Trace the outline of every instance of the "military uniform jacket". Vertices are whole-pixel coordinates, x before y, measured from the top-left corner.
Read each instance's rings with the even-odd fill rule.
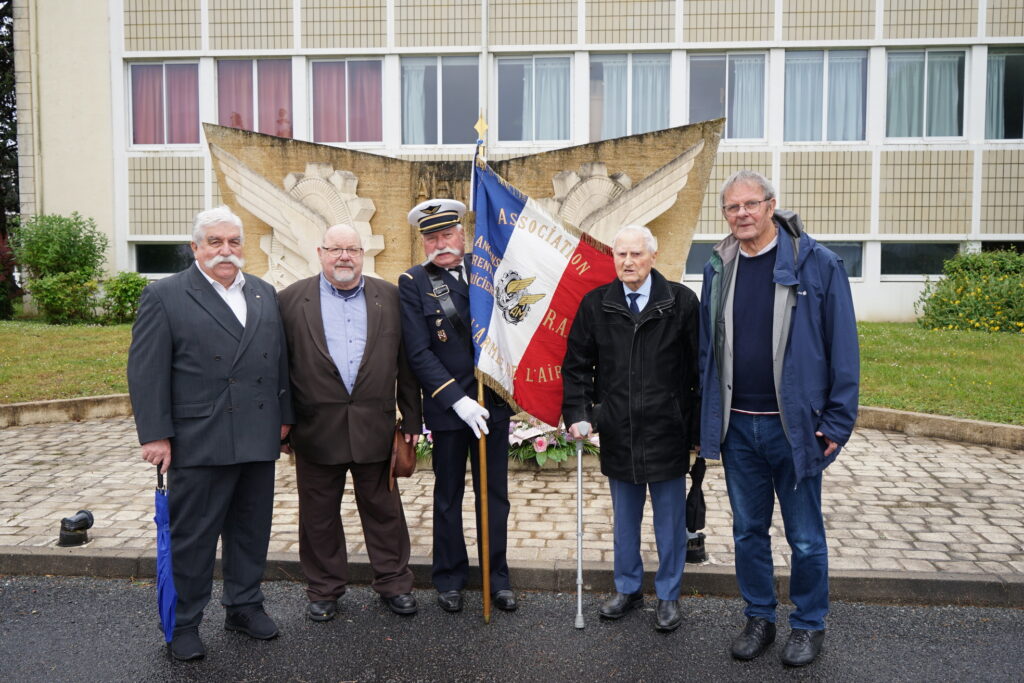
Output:
[[[194,264],[185,270],[145,287],[132,333],[127,372],[130,394],[140,444],[170,438],[173,468],[276,460],[280,455],[280,425],[293,423],[286,348],[274,288],[256,276],[246,273],[243,291],[247,309],[244,329],[229,307]]]
[[[467,332],[471,327],[468,284],[460,282],[446,270],[429,264],[414,266],[400,276],[398,283],[402,309],[402,330],[409,363],[422,388],[423,396],[423,414],[427,428],[433,431],[461,429],[467,426],[450,407],[464,395],[477,401],[477,387],[474,375],[474,355],[471,340],[459,333],[447,318],[433,290],[426,268],[434,269],[449,289],[450,296],[457,312],[463,319]],[[488,388],[485,392],[485,406],[490,413],[489,422],[505,420],[511,416],[511,408]],[[464,259],[464,273],[469,274],[469,257]]]

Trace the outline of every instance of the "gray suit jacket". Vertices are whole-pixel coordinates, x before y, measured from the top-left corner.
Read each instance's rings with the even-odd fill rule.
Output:
[[[245,274],[246,325],[244,329],[224,301],[194,265],[179,273],[148,285],[143,292],[133,330],[127,369],[129,388],[140,444],[169,437],[172,450],[172,468],[276,460],[280,454],[280,425],[293,423],[285,343],[274,288],[254,275]]]
[[[402,432],[409,434],[420,434],[422,423],[419,385],[408,364],[402,340],[399,298],[396,286],[375,277],[364,277],[367,315],[367,336],[365,350],[351,394],[347,391],[327,347],[320,300],[320,279],[319,275],[295,282],[280,293],[281,313],[287,336],[296,423],[289,438],[296,455],[320,464],[369,463],[390,459],[393,430],[396,420],[396,404],[402,415]]]

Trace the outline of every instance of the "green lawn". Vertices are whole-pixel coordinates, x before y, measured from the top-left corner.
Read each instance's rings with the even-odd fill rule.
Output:
[[[55,326],[33,321],[0,321],[0,403],[8,403],[120,393],[127,392],[125,369],[130,338],[130,326]]]
[[[860,323],[862,367],[861,404],[1006,423],[1024,425],[1024,334],[947,331],[927,331],[911,323]],[[127,392],[124,370],[131,327],[51,326],[32,321],[0,322],[0,403],[6,403]]]
[[[1020,425],[1024,425],[1024,334],[971,332],[952,330],[928,331],[912,323],[860,323],[859,331],[862,371],[860,401],[862,405],[883,407]]]

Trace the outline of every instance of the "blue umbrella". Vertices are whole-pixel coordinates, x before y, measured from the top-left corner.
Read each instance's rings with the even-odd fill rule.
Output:
[[[160,465],[157,465],[157,487],[155,493],[155,514],[154,519],[157,529],[157,581],[156,585],[158,609],[166,642],[170,643],[174,633],[177,595],[173,578],[171,550],[170,519],[168,507],[167,492],[160,469]]]

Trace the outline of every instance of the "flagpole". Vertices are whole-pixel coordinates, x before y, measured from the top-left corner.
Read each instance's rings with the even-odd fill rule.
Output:
[[[486,433],[482,431],[479,439],[478,468],[478,476],[479,480],[478,495],[480,506],[480,522],[478,526],[478,536],[481,552],[482,589],[483,597],[483,615],[485,623],[489,623],[491,614],[489,522]],[[473,195],[475,183],[476,164],[485,146],[485,135],[487,128],[482,108],[478,121],[474,127],[478,135],[477,143],[471,168],[470,191],[470,205],[475,212],[475,203]],[[484,383],[477,378],[478,392],[477,400],[480,406],[485,407]],[[499,439],[502,435],[496,435]]]
[[[489,531],[488,486],[486,446],[487,433],[481,432],[479,443],[479,493],[481,514],[478,531],[481,547],[481,561],[483,604],[483,615],[485,623],[489,623],[491,614]],[[482,407],[485,403],[483,382],[478,379],[478,402]]]

